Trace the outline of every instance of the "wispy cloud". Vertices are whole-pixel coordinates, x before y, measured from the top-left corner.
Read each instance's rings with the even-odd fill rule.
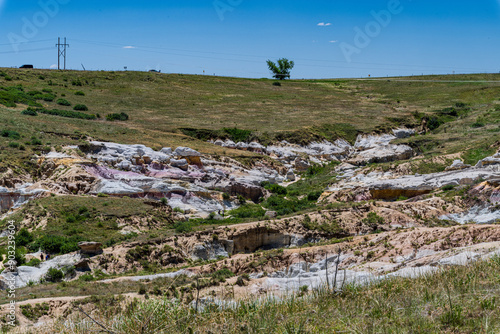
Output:
[[[123,49],[134,49],[137,47],[131,46],[124,46]]]
[[[335,40],[331,40],[331,41],[328,42],[330,43],[336,43],[339,41]]]
[[[58,65],[57,67],[57,64],[54,64],[50,66],[50,69],[57,69]]]
[[[329,23],[321,22],[316,25],[318,26],[324,27],[327,26],[331,26],[332,24],[333,23]]]

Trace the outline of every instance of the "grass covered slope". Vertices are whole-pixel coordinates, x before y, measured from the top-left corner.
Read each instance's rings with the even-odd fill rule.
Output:
[[[206,139],[212,137],[226,137],[236,139],[257,139],[266,144],[275,139],[303,143],[325,138],[331,140],[341,137],[353,142],[358,133],[385,132],[400,125],[419,126],[424,118],[438,117],[443,122],[428,135],[411,138],[408,142],[419,151],[440,154],[472,149],[490,152],[488,144],[494,143],[499,131],[500,82],[500,75],[485,75],[422,77],[420,81],[412,78],[393,78],[385,80],[291,80],[274,87],[271,80],[133,72],[93,72],[3,69],[0,74],[0,131],[15,131],[19,136],[0,135],[1,166],[26,168],[23,163],[30,155],[58,145],[76,144],[88,138],[132,144],[139,143],[159,149],[163,146],[189,146],[202,152],[238,156],[251,156],[251,153],[220,148],[206,143]],[[457,105],[466,106],[467,112],[445,117],[439,113]],[[97,115],[98,119],[67,118],[78,113],[90,116]],[[460,140],[464,135],[468,138],[467,145]],[[23,113],[30,106],[32,111]],[[469,154],[478,156],[477,151]]]
[[[105,248],[137,237],[137,233],[132,233],[125,235],[120,232],[124,224],[138,231],[144,230],[165,231],[172,229],[173,221],[171,217],[171,209],[160,202],[149,202],[141,199],[102,197],[55,196],[35,200],[28,203],[8,218],[18,223],[22,222],[21,226],[33,231],[29,240],[24,246],[31,251],[37,251],[39,248],[53,254],[63,254],[78,250],[77,243],[81,241],[94,241],[103,243]],[[7,224],[7,220],[3,220],[0,224],[2,228]]]
[[[115,333],[282,333],[465,333],[497,333],[500,329],[500,317],[498,281],[500,270],[500,257],[496,257],[467,266],[448,267],[417,278],[390,278],[364,286],[347,284],[342,291],[333,292],[326,289],[310,292],[303,288],[301,293],[281,300],[243,301],[230,308],[206,307],[198,315],[192,307],[178,304],[172,299],[152,299],[133,303],[127,308],[116,307],[117,303],[100,303],[99,300],[110,300],[111,296],[99,297],[86,301],[97,307],[98,311],[94,313],[97,320]],[[45,330],[63,333],[68,323],[60,322]],[[86,333],[90,328],[74,329],[72,333]],[[176,282],[170,282],[166,286],[172,286]],[[123,313],[123,318],[114,316]],[[95,325],[93,329],[102,330]]]

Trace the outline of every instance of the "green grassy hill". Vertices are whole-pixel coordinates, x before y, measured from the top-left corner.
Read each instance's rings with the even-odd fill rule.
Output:
[[[424,137],[414,137],[410,141],[418,150],[438,154],[468,150],[490,151],[489,145],[498,140],[500,104],[500,75],[439,76],[361,80],[294,80],[281,82],[281,86],[274,85],[272,80],[132,72],[97,72],[3,69],[0,73],[0,141],[2,165],[21,166],[23,159],[50,146],[73,144],[87,138],[125,143],[140,143],[154,147],[187,145],[206,153],[222,153],[222,149],[206,143],[207,134],[215,136],[224,128],[237,128],[250,131],[248,138],[256,138],[266,143],[276,139],[304,143],[312,140],[344,138],[353,141],[358,133],[369,133],[373,131],[385,131],[401,125],[418,126],[424,117],[443,116],[441,110],[458,105],[467,105],[467,111],[456,116],[442,117],[446,123]],[[83,114],[99,116],[96,120],[75,119],[40,113],[36,117],[22,114],[28,105],[49,110],[72,111],[77,104],[84,105],[89,109]],[[106,121],[106,115],[123,112],[130,116],[128,121]],[[223,149],[227,155],[248,155],[252,154]],[[456,142],[465,135],[468,143]]]

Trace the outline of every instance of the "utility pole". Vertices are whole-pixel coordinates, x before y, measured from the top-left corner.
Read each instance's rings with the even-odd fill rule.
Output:
[[[58,47],[58,67],[59,71],[61,69],[60,64],[61,56],[65,57],[64,58],[64,70],[66,70],[66,47],[69,47],[69,44],[66,43],[66,36],[64,39],[64,44],[61,44],[61,39],[59,36],[58,41],[59,42],[55,45]]]

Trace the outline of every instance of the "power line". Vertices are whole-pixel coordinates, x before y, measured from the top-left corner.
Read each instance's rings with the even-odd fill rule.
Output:
[[[46,42],[54,40],[52,39],[48,39],[44,40],[40,40],[32,41],[21,42],[20,45],[28,44],[32,44]],[[12,45],[12,43],[2,43],[4,44],[0,44],[0,46],[5,46]]]
[[[61,44],[61,39],[59,36],[58,40],[58,44],[55,45],[58,47],[58,70],[60,70],[60,59],[62,55],[64,58],[64,70],[66,70],[66,47],[69,47],[69,44],[66,43],[66,36],[64,39],[64,44]],[[60,48],[63,47],[63,49]]]
[[[4,51],[0,52],[0,54],[14,54],[28,52],[37,52],[42,51],[53,50],[53,47],[49,47],[51,48],[44,48],[30,49],[26,50],[12,51]]]
[[[190,55],[174,53],[163,53],[154,50],[165,50],[187,52],[192,53],[237,56],[257,58],[274,58],[270,56],[228,53],[226,53],[207,51],[199,51],[182,49],[145,46],[137,45],[138,51],[164,54],[181,56],[185,56],[208,59],[233,60],[236,59],[227,59],[202,56]],[[470,68],[462,67],[442,66],[424,65],[402,64],[396,64],[392,63],[390,64],[363,62],[351,62],[350,65],[354,65],[358,64],[363,65],[369,65],[397,67],[410,67],[407,69],[394,69],[397,70],[411,70],[410,68],[422,69],[422,68],[463,70],[480,71],[484,71],[484,68]],[[74,40],[83,43],[111,47],[123,47],[123,45],[116,43],[81,40]],[[334,60],[299,58],[293,58],[296,60],[345,64],[346,61]],[[301,64],[301,65],[309,66],[343,68],[372,69],[374,68],[347,67],[343,66],[335,66],[310,65]],[[259,61],[244,60],[238,59],[240,61],[253,62],[257,63]],[[151,50],[143,50],[145,49],[153,49]]]

